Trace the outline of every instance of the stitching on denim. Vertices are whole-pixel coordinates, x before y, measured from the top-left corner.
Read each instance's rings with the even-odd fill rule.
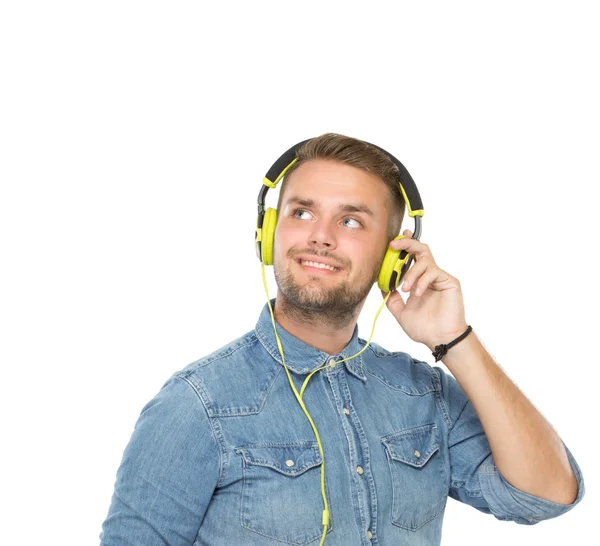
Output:
[[[252,444],[234,447],[234,451],[242,456],[244,461],[254,465],[268,467],[285,474],[294,476],[299,474],[310,468],[320,465],[322,461],[317,443],[310,441],[305,442],[289,443],[274,443]],[[288,469],[279,466],[280,461],[278,458],[274,463],[273,458],[267,459],[255,455],[253,456],[247,452],[253,449],[270,448],[272,447],[279,448],[296,448],[301,449],[302,454],[308,451],[312,452],[313,457],[302,466]]]
[[[438,428],[436,423],[427,423],[427,424],[409,428],[402,429],[398,431],[392,432],[380,438],[382,442],[391,440],[397,437],[403,437],[422,433],[429,430],[433,431]]]
[[[254,415],[261,412],[268,397],[268,394],[271,390],[282,370],[283,369],[279,367],[274,369],[271,376],[267,376],[267,380],[260,390],[260,404],[255,408],[251,408],[247,406],[243,408],[239,407],[235,408],[227,408],[217,409],[214,405],[211,405],[211,409],[212,417],[220,417],[224,418],[241,416]]]
[[[499,471],[495,465],[486,464],[482,464],[479,468],[478,473],[480,474],[484,474],[491,475],[499,473]]]
[[[432,385],[427,386],[426,390],[414,390],[401,384],[400,386],[391,384],[388,379],[372,370],[367,367],[366,370],[368,374],[374,377],[391,389],[403,392],[411,396],[422,396],[432,392],[437,392],[437,387],[436,382],[432,380]],[[423,363],[412,358],[404,352],[399,352],[389,353],[383,356],[378,355],[369,344],[369,347],[377,358],[381,358],[398,357],[402,355],[408,356],[417,365],[423,365]],[[431,379],[431,374],[427,368],[427,366],[424,367],[428,375]]]
[[[413,526],[407,523],[403,523],[395,516],[396,508],[401,508],[401,505],[398,504],[400,501],[397,494],[397,485],[395,485],[393,466],[392,460],[389,456],[387,449],[386,450],[386,456],[392,488],[392,512],[390,520],[392,524],[398,527],[409,530],[414,531],[420,528],[427,523],[434,519],[443,511],[447,501],[447,496],[439,501],[439,509],[432,515],[424,521],[419,526]]]
[[[371,512],[371,520],[376,522],[377,510],[377,498],[375,486],[371,469],[371,453],[367,436],[356,411],[351,411],[350,418],[354,423],[354,430],[358,438],[359,446],[362,453],[362,459],[364,467],[367,470],[361,478],[367,482],[371,503],[370,509],[366,508],[360,509],[363,504],[363,497],[360,495],[358,499],[359,513],[363,527],[370,527],[370,523],[367,519],[367,515]],[[352,407],[351,392],[345,375],[340,375],[339,382],[339,387],[342,394],[350,403]],[[349,433],[352,434],[352,429]]]
[[[239,446],[236,446],[236,448],[240,448],[265,447],[303,447],[301,446],[310,447],[319,447],[316,441],[306,440],[308,441],[294,442],[281,442],[259,443],[247,444]]]
[[[255,336],[261,343],[270,356],[283,367],[283,363],[278,348],[273,344],[270,341],[262,331],[259,323],[255,329]],[[313,364],[302,368],[298,367],[286,362],[286,366],[295,373],[303,375],[310,373],[315,368],[324,366],[330,357],[326,356],[327,357],[319,359],[315,358]],[[361,354],[353,360],[357,360],[355,367],[359,368],[363,374],[361,375],[349,370],[354,375],[365,382],[367,378],[364,372],[365,368]],[[361,338],[357,338],[358,344],[366,344],[366,340],[362,340]]]
[[[219,474],[217,482],[217,487],[221,487],[224,483],[227,467],[226,459],[227,457],[227,453],[225,447],[225,441],[223,437],[219,426],[209,414],[203,399],[197,388],[186,377],[176,376],[177,377],[189,385],[195,393],[199,400],[206,414],[212,434],[218,447],[219,459]]]
[[[195,368],[184,373],[178,372],[175,375],[195,386],[203,394],[205,404],[210,418],[221,417],[253,415],[259,413],[263,408],[269,393],[281,372],[281,368],[274,366],[272,371],[265,375],[265,383],[260,388],[259,406],[255,408],[247,406],[240,408],[217,409],[209,393],[202,380],[199,368]],[[235,350],[220,355],[218,359],[211,360],[211,362],[229,357],[238,350],[246,347],[257,342],[256,338],[235,348]]]
[[[240,496],[240,520],[242,527],[261,536],[263,536],[284,544],[291,544],[297,546],[303,546],[312,542],[319,538],[321,536],[322,530],[313,536],[309,538],[304,542],[291,542],[278,537],[273,536],[257,530],[249,526],[250,521],[246,522],[247,516],[244,510],[244,499],[247,491],[246,466],[246,461],[242,454],[235,448],[234,449],[242,455],[243,464],[242,487],[242,493]],[[329,505],[330,503],[329,489],[326,476],[325,483],[325,490]],[[329,524],[327,530],[327,534],[333,531],[333,518],[330,516]],[[274,443],[278,445],[297,445],[293,443]],[[308,441],[303,443],[317,445],[317,443],[315,442]]]
[[[423,391],[413,391],[404,386],[397,386],[390,383],[387,379],[373,371],[367,368],[367,374],[372,376],[388,387],[394,390],[399,391],[411,396],[423,396],[432,392],[435,392],[434,388],[428,388]]]
[[[176,372],[182,377],[186,377],[196,372],[199,368],[203,368],[209,364],[227,357],[241,349],[256,342],[257,340],[253,332],[249,332],[233,343],[237,343],[236,345],[228,344],[222,351],[218,348],[218,353],[206,356],[199,359],[192,363],[197,365],[190,369],[189,369],[184,372]]]

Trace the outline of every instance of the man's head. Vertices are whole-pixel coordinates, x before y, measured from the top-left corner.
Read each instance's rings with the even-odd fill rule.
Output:
[[[380,178],[388,189],[388,199],[385,204],[388,215],[388,237],[389,241],[399,234],[406,205],[399,188],[399,178],[398,169],[388,156],[376,148],[358,139],[334,133],[327,133],[306,142],[297,152],[298,161],[288,169],[280,185],[277,209],[278,217],[281,211],[281,203],[286,190],[286,186],[291,177],[292,173],[308,160],[327,159],[355,167],[373,174]]]
[[[275,276],[280,292],[286,302],[308,314],[327,316],[334,321],[349,320],[362,305],[374,283],[389,242],[399,233],[405,206],[399,187],[397,167],[383,152],[359,140],[336,134],[325,134],[306,143],[298,151],[298,161],[288,170],[282,183],[277,209],[277,224],[273,251]],[[335,271],[311,268],[307,261],[335,266]]]

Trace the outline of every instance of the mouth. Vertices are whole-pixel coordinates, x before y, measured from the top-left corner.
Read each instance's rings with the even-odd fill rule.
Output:
[[[296,263],[300,265],[300,267],[310,272],[315,273],[326,275],[332,275],[340,272],[342,269],[337,267],[331,266],[317,261],[313,261],[301,259],[296,259]]]

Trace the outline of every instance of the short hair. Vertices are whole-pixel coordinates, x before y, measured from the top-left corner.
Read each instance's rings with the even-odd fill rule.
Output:
[[[318,159],[326,159],[350,165],[376,175],[383,181],[389,190],[390,200],[386,203],[386,207],[389,212],[387,239],[391,241],[399,234],[406,205],[399,186],[399,173],[398,168],[392,160],[383,152],[366,142],[344,135],[333,133],[325,133],[306,142],[297,151],[298,160],[288,169],[282,181],[277,206],[278,218],[286,183],[294,171],[302,164],[308,161]]]

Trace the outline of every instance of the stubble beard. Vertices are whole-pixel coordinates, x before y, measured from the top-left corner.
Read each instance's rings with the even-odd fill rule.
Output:
[[[320,279],[318,273],[309,276],[303,285],[298,284],[291,269],[292,263],[286,268],[280,268],[275,261],[274,272],[276,282],[283,299],[278,306],[283,313],[297,322],[316,324],[326,324],[334,328],[342,328],[355,321],[362,305],[378,276],[378,268],[373,271],[369,279],[362,278],[352,284],[345,279],[328,287],[329,279]],[[343,274],[348,273],[343,269]]]

